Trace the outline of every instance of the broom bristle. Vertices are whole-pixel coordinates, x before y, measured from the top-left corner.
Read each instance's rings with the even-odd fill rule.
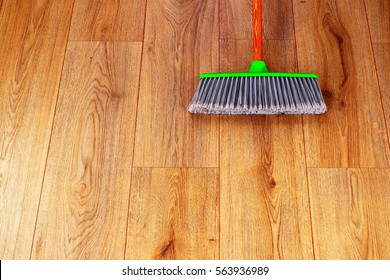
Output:
[[[205,78],[201,79],[198,87],[191,103],[187,110],[192,113],[213,114],[323,114],[327,109],[322,96],[317,78],[289,77],[255,76],[248,76],[246,77],[231,77]]]

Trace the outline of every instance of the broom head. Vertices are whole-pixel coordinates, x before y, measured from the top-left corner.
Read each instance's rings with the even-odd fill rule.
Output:
[[[200,77],[200,82],[192,101],[187,110],[192,113],[213,114],[320,114],[325,113],[327,109],[318,83],[318,77],[314,74],[276,73],[268,72],[266,65],[263,61],[254,61],[252,64],[248,73],[228,73],[202,74]]]

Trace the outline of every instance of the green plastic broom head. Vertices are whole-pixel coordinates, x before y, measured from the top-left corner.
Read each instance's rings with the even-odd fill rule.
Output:
[[[208,73],[200,75],[200,82],[194,97],[188,109],[192,113],[215,114],[321,114],[327,111],[318,82],[318,76],[314,74],[268,72],[268,69],[264,61],[259,60],[252,63],[248,73]]]

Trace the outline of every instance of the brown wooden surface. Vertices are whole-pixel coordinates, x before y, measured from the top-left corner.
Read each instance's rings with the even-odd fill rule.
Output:
[[[389,231],[390,135],[389,3],[384,0],[333,1],[263,0],[264,56],[270,71],[317,72],[329,111],[323,116],[211,116],[189,114],[186,109],[196,89],[199,73],[247,71],[252,59],[251,0],[72,1],[26,1],[0,0],[0,124],[0,259],[313,259],[390,259]]]
[[[316,259],[390,259],[390,193],[387,188],[390,184],[390,170],[346,169],[309,169],[308,174],[312,217],[313,223],[313,236]]]
[[[263,23],[264,37],[267,39],[284,39],[282,40],[291,39],[295,39],[294,28],[293,11],[292,0],[263,0]]]
[[[32,254],[32,259],[123,259],[126,231],[126,224],[133,145],[135,121],[135,110],[137,97],[141,51],[141,43],[118,42],[112,43],[84,42],[82,43],[69,43],[67,51],[48,158]]]
[[[239,117],[229,118],[222,118],[221,129],[221,211],[221,259],[312,259],[311,232],[303,146],[301,141],[303,137],[300,117],[292,117],[288,119],[277,118],[272,120],[262,117]],[[246,164],[231,164],[231,162],[245,162]],[[289,171],[281,167],[289,164]]]
[[[390,43],[390,1],[386,0],[364,0],[365,2],[370,30],[373,43]]]
[[[219,208],[218,169],[214,168],[205,169],[183,168],[135,168],[133,171],[130,201],[126,255],[126,259],[218,259],[219,250]]]
[[[376,66],[379,84],[382,100],[382,104],[386,118],[387,130],[389,142],[390,145],[390,129],[389,131],[390,123],[390,65],[390,44],[374,44],[373,46],[375,57]]]
[[[249,116],[223,116],[221,120],[220,140],[221,198],[220,213],[221,217],[220,242],[221,259],[308,259],[313,258],[308,198],[307,193],[305,159],[303,141],[302,121],[300,116],[279,117]],[[294,71],[295,46],[288,41],[280,41],[266,42],[272,46],[272,51],[268,52],[268,58],[274,62],[273,66],[281,71]],[[245,57],[241,51],[249,49],[250,40],[242,41],[222,40],[220,52],[221,57]],[[227,71],[242,71],[250,62],[252,57],[248,56],[238,65],[236,60],[227,61],[220,67]],[[281,53],[292,63],[284,64],[285,60]],[[283,166],[290,166],[287,171]],[[271,48],[265,48],[266,53]]]
[[[218,2],[213,0],[201,1],[188,0],[179,2],[171,0],[148,2],[141,74],[141,84],[139,97],[134,165],[140,167],[217,167],[218,151],[218,118],[214,116],[196,116],[189,114],[186,109],[193,95],[198,83],[198,74],[208,71],[214,72],[218,71]]]
[[[58,89],[71,17],[72,1],[63,2],[47,0],[33,4],[30,0],[21,1],[0,1],[0,148],[0,259],[25,259],[29,258],[46,159]]]
[[[252,0],[242,0],[238,1],[232,0],[220,0],[219,17],[220,19],[219,24],[220,32],[219,39],[252,39]]]
[[[234,0],[220,0],[220,39],[234,39],[238,40],[245,39],[252,39],[252,0],[242,0],[238,1]],[[294,30],[293,13],[291,0],[262,0],[263,12],[263,22],[262,27],[265,39],[294,39]]]
[[[321,86],[325,95],[329,111],[323,116],[305,116],[304,123],[306,151],[309,167],[388,167],[390,163],[390,155],[384,117],[379,90],[368,25],[363,0],[354,1],[353,10],[347,1],[304,1],[294,0],[295,21],[298,59],[300,72],[314,72],[318,74]]]
[[[73,12],[72,23],[70,33],[70,40],[82,41],[86,40],[99,41],[142,41],[143,37],[144,20],[146,5],[146,0],[124,0],[112,1],[90,0],[75,0],[75,4]]]

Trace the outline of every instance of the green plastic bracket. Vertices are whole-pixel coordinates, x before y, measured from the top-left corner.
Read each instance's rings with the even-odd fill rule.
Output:
[[[253,61],[250,67],[249,72],[250,73],[268,73],[268,69],[264,61]]]
[[[306,78],[313,78],[318,79],[318,76],[316,74],[306,73],[294,73],[272,72],[268,72],[268,69],[264,61],[253,61],[249,70],[249,72],[239,73],[205,73],[200,75],[200,79],[209,78],[220,78],[243,77],[285,77]]]

